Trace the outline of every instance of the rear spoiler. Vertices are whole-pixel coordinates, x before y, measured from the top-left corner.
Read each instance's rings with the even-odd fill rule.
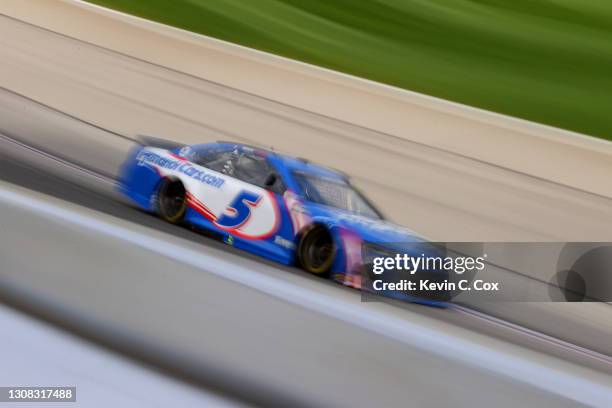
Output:
[[[134,139],[136,143],[145,146],[160,148],[168,150],[173,150],[177,148],[184,147],[186,144],[174,141],[146,135],[137,135]]]

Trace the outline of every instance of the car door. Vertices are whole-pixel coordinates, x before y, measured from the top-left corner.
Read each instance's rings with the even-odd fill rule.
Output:
[[[260,158],[244,153],[240,148],[220,150],[214,154],[202,155],[206,158],[194,159],[195,163],[207,169],[216,173],[226,181],[214,192],[207,186],[195,186],[191,191],[190,206],[208,219],[214,228],[245,240],[263,240],[272,236],[280,226],[280,215],[278,205],[273,193],[261,187],[266,169],[261,163],[265,163],[265,158]]]

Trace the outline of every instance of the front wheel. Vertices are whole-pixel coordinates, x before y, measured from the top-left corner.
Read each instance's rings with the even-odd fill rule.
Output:
[[[326,276],[329,272],[332,266],[335,256],[335,246],[330,232],[323,226],[317,225],[305,232],[298,245],[297,256],[299,264],[303,269],[311,273],[322,276]]]
[[[159,217],[170,223],[176,224],[182,220],[185,214],[187,206],[186,197],[186,190],[182,182],[176,179],[164,179],[159,187],[157,197],[157,210]]]

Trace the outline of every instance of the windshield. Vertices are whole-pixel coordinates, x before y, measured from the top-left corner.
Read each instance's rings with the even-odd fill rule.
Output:
[[[376,219],[381,219],[380,215],[368,202],[365,198],[348,183],[344,180],[313,175],[300,172],[294,172],[293,174],[305,197],[312,202],[344,210],[363,216]]]

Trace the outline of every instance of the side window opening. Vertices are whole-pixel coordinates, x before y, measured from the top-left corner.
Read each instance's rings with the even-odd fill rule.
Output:
[[[191,161],[199,165],[257,186],[279,194],[283,194],[286,188],[280,176],[269,162],[266,157],[235,149],[220,148],[209,148],[200,150],[196,153]],[[276,175],[273,186],[266,186],[266,181],[268,181],[271,174]]]
[[[215,171],[232,176],[233,174],[233,156],[232,151],[226,150],[205,150],[198,153],[192,161],[197,164]]]
[[[281,194],[285,191],[285,187],[280,176],[276,174],[275,170],[265,157],[261,157],[256,155],[242,154],[237,158],[235,168],[235,177],[248,183],[267,189],[276,193]],[[265,185],[271,173],[276,175],[274,184],[270,187]]]

